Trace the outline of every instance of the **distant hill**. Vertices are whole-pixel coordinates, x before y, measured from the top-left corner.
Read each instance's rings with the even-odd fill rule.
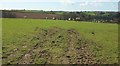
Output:
[[[85,21],[100,22],[107,22],[114,23],[118,23],[119,17],[118,16],[118,12],[109,12],[95,11],[91,12],[89,11],[77,12],[79,11],[74,12],[64,11],[50,11],[36,10],[2,10],[2,18],[24,18],[25,15],[27,19],[28,18],[33,18],[40,19],[44,19],[48,18],[49,19],[54,19],[52,18],[56,19],[65,20],[71,19],[69,20]],[[75,19],[78,18],[79,18],[79,20]]]

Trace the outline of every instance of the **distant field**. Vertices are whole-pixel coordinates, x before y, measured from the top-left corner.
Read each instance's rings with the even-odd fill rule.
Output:
[[[72,63],[85,64],[88,62],[92,63],[96,63],[109,64],[118,63],[118,24],[102,23],[82,22],[69,21],[59,20],[50,20],[30,19],[23,19],[3,18],[2,21],[2,34],[3,42],[2,46],[3,52],[3,63],[6,64],[10,63],[14,64],[19,63],[26,63],[31,64],[29,63],[43,64],[47,63],[58,64],[62,63],[65,64]],[[82,61],[81,61],[80,57],[78,61],[78,54],[82,54],[82,52],[86,54],[82,55],[83,59],[86,57],[88,60]],[[39,54],[43,54],[41,53],[45,54],[44,56],[40,55],[39,57]],[[92,58],[96,58],[94,59],[88,59],[89,57]],[[84,50],[83,50],[80,48],[84,48]],[[67,55],[64,54],[68,53],[68,55]],[[48,58],[51,57],[52,59]],[[62,36],[63,38],[63,39],[61,38]],[[80,42],[77,41],[80,40]],[[81,52],[81,53],[79,52],[80,50]],[[73,56],[69,56],[69,55],[71,55]],[[55,37],[60,37],[58,38]],[[89,55],[87,56],[84,55]],[[66,58],[67,56],[67,60]]]

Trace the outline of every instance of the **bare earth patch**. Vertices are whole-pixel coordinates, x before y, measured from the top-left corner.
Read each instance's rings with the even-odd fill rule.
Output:
[[[86,40],[82,38],[79,32],[78,32],[74,29],[64,29],[55,27],[48,29],[43,29],[36,27],[35,32],[33,37],[29,38],[28,39],[21,42],[21,46],[11,51],[11,53],[8,53],[8,55],[4,57],[7,53],[6,52],[3,56],[4,58],[3,59],[3,63],[6,64],[11,64],[9,63],[16,64],[95,64],[99,63],[95,57],[95,55],[90,51],[90,47],[88,47],[92,44],[90,43]],[[18,53],[20,54],[15,54]]]

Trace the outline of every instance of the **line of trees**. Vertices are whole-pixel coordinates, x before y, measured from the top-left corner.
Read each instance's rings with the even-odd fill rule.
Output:
[[[16,14],[13,13],[9,11],[2,11],[2,17],[5,18],[16,18]]]

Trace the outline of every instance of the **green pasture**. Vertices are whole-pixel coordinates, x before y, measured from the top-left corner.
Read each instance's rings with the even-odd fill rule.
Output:
[[[84,39],[91,41],[89,42],[94,42],[96,43],[91,46],[91,51],[93,50],[98,50],[93,46],[97,46],[95,45],[102,47],[99,52],[96,51],[95,54],[96,54],[96,58],[100,59],[101,61],[102,59],[102,63],[118,63],[118,58],[117,60],[118,56],[118,24],[102,23],[85,22],[83,21],[78,22],[74,21],[57,20],[50,20],[34,19],[25,19],[9,18],[3,18],[2,21],[2,43],[3,41],[2,45],[5,47],[9,47],[8,48],[3,50],[3,52],[7,52],[7,51],[11,50],[17,46],[18,42],[22,40],[25,34],[28,37],[32,36],[34,33],[34,31],[36,27],[43,28],[48,28],[57,27],[67,29],[74,29],[78,31],[82,37],[86,38]],[[95,34],[92,34],[93,33]]]

